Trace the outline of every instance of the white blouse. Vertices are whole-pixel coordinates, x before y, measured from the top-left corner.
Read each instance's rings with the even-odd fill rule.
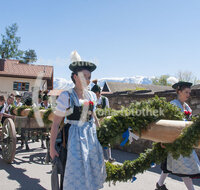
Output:
[[[75,91],[72,89],[67,90],[69,91],[63,91],[60,95],[56,101],[57,105],[56,107],[56,111],[54,112],[57,116],[61,116],[62,117],[66,116],[66,110],[70,108],[70,101],[69,92],[71,95],[72,98],[73,96],[74,104],[77,106],[81,106],[81,102],[85,101],[77,98],[79,97],[77,96]],[[96,95],[95,93],[91,91],[87,91],[86,95],[86,99],[85,100],[93,101],[94,103],[95,108],[96,106],[97,100]]]

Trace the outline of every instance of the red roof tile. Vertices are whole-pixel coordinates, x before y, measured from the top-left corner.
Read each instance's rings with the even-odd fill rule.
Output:
[[[52,78],[53,74],[53,66],[43,65],[39,65],[29,64],[19,63],[19,60],[1,59],[0,60],[0,76],[18,77],[21,78],[37,78],[38,74],[42,72],[46,72],[45,73],[43,78],[48,79]]]

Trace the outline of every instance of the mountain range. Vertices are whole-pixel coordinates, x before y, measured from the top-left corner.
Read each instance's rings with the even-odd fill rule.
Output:
[[[152,84],[152,79],[156,77],[135,76],[131,77],[127,77],[111,78],[103,78],[98,80],[98,84],[100,87],[104,87],[103,86],[106,81],[113,82],[129,83],[142,84]],[[65,90],[73,87],[74,85],[72,81],[71,80],[67,80],[64,78],[55,78],[54,81],[54,89],[65,89]],[[90,86],[91,88],[93,84],[90,84]]]

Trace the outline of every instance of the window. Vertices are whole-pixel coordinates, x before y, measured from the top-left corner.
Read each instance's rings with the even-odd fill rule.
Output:
[[[27,82],[14,82],[13,85],[13,90],[22,91],[29,91],[29,83]]]

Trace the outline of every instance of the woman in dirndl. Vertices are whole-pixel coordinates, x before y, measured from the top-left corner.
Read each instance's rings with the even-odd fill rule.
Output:
[[[193,181],[192,183],[192,178],[199,178],[200,176],[200,163],[197,155],[195,151],[193,149],[193,151],[189,157],[183,157],[181,154],[180,156],[177,160],[173,158],[171,154],[168,154],[167,160],[163,163],[161,165],[162,172],[159,180],[157,184],[156,185],[156,190],[167,190],[166,186],[165,186],[164,182],[169,173],[176,175],[182,178],[182,179],[186,186],[188,190],[194,190]],[[182,112],[184,112],[185,116],[185,120],[190,120],[192,115],[192,111],[188,104],[184,101],[187,101],[190,96],[192,83],[180,81],[180,82],[176,83],[172,86],[176,91],[177,95],[177,99],[171,101],[172,104],[180,108]]]
[[[63,189],[66,190],[97,190],[103,188],[103,184],[106,178],[106,173],[103,154],[102,148],[97,138],[96,129],[99,125],[98,120],[95,114],[96,96],[93,92],[87,90],[91,77],[91,72],[96,69],[96,65],[90,62],[82,61],[80,60],[80,56],[75,52],[72,53],[75,58],[72,58],[73,62],[70,64],[69,68],[72,72],[71,77],[75,85],[75,87],[61,93],[57,100],[57,104],[55,114],[51,131],[50,150],[50,154],[52,159],[59,156],[55,148],[55,144],[59,126],[65,116],[65,123],[69,127],[67,145],[67,156],[64,176]]]

